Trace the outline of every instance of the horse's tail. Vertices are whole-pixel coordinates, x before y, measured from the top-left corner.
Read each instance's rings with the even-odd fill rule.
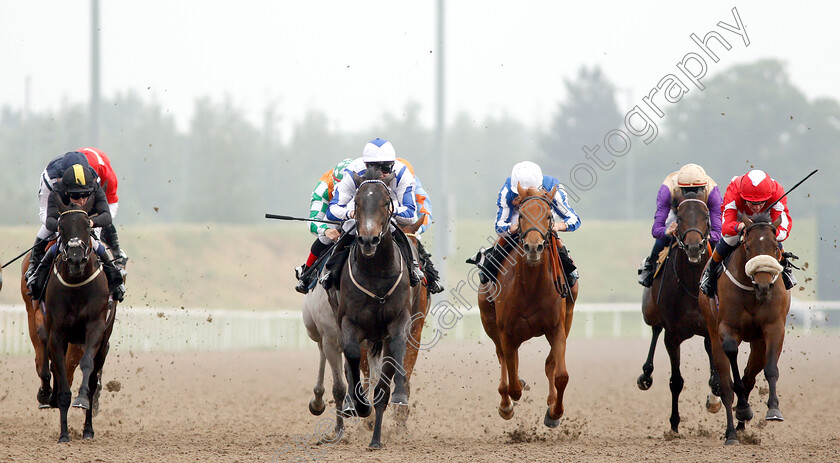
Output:
[[[379,356],[381,353],[383,348],[383,344],[382,340],[378,340],[370,343],[369,350],[370,354],[375,357]]]

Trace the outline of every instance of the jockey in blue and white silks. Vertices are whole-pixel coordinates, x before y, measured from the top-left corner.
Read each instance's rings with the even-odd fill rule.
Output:
[[[515,239],[518,235],[519,208],[513,202],[518,196],[517,186],[524,188],[539,188],[549,192],[556,187],[556,192],[551,204],[553,212],[560,220],[554,220],[553,232],[573,232],[581,226],[581,219],[570,205],[564,188],[556,178],[543,175],[540,167],[531,161],[524,161],[513,166],[511,176],[507,178],[497,197],[498,210],[496,215],[495,230],[499,237],[497,244],[486,251],[480,251],[466,262],[477,265],[481,270],[479,277],[483,285],[496,275],[498,264],[510,250],[506,248],[515,245]],[[565,246],[561,246],[558,250],[569,287],[574,287],[578,278],[578,272]],[[576,288],[572,291],[576,294]]]
[[[344,221],[344,230],[352,233],[355,213],[355,196],[358,188],[351,173],[362,176],[369,167],[375,167],[381,172],[384,179],[387,174],[394,173],[393,177],[387,185],[393,207],[393,216],[405,222],[413,222],[417,220],[416,185],[414,176],[408,166],[396,158],[396,153],[392,144],[384,139],[376,138],[365,145],[362,157],[353,160],[344,170],[342,179],[335,187],[326,215],[328,219]],[[424,278],[417,260],[413,258],[408,241],[404,234],[392,225],[392,234],[404,253],[407,261],[411,263],[410,280],[413,287]],[[428,289],[433,293],[444,290],[437,282],[437,275],[425,250],[418,249],[423,256],[426,272],[425,278]],[[343,236],[339,240],[333,253],[340,252],[350,239]],[[328,288],[332,283],[330,274],[334,272],[328,272],[326,278],[322,278],[323,285]],[[429,271],[434,272],[434,279]]]
[[[518,219],[518,207],[513,205],[513,201],[518,195],[516,188],[511,186],[511,177],[508,177],[505,182],[498,195],[497,201],[498,211],[496,217],[495,227],[496,233],[501,235],[509,232],[510,227],[512,223],[516,223]],[[552,203],[553,212],[567,225],[565,231],[575,231],[581,224],[580,218],[571,206],[567,203],[567,195],[561,183],[556,178],[544,175],[539,188],[549,191],[557,185],[557,192]]]

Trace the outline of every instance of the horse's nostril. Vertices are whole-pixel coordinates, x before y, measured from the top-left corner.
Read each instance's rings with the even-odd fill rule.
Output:
[[[379,244],[380,240],[381,239],[377,236],[371,239],[371,244],[372,246],[376,246]]]
[[[537,252],[539,253],[543,251],[544,247],[544,245],[543,244],[539,244],[536,249],[536,253]]]

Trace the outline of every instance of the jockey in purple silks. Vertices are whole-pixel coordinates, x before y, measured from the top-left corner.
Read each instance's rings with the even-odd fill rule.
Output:
[[[721,212],[722,198],[717,184],[708,176],[703,168],[696,164],[686,164],[678,171],[667,176],[660,187],[657,197],[657,204],[652,231],[652,235],[656,240],[650,255],[646,258],[639,271],[639,284],[648,287],[652,286],[656,261],[660,252],[673,241],[673,235],[677,228],[676,217],[676,204],[673,199],[679,191],[683,195],[690,192],[698,194],[700,199],[704,200],[709,210],[710,216],[710,234],[709,241],[713,248],[721,238]]]

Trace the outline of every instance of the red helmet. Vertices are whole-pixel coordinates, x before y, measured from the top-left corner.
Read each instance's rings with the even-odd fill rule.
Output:
[[[764,171],[758,170],[753,170],[741,177],[740,193],[743,200],[753,202],[759,202],[769,200],[775,192],[776,188],[776,184]]]

